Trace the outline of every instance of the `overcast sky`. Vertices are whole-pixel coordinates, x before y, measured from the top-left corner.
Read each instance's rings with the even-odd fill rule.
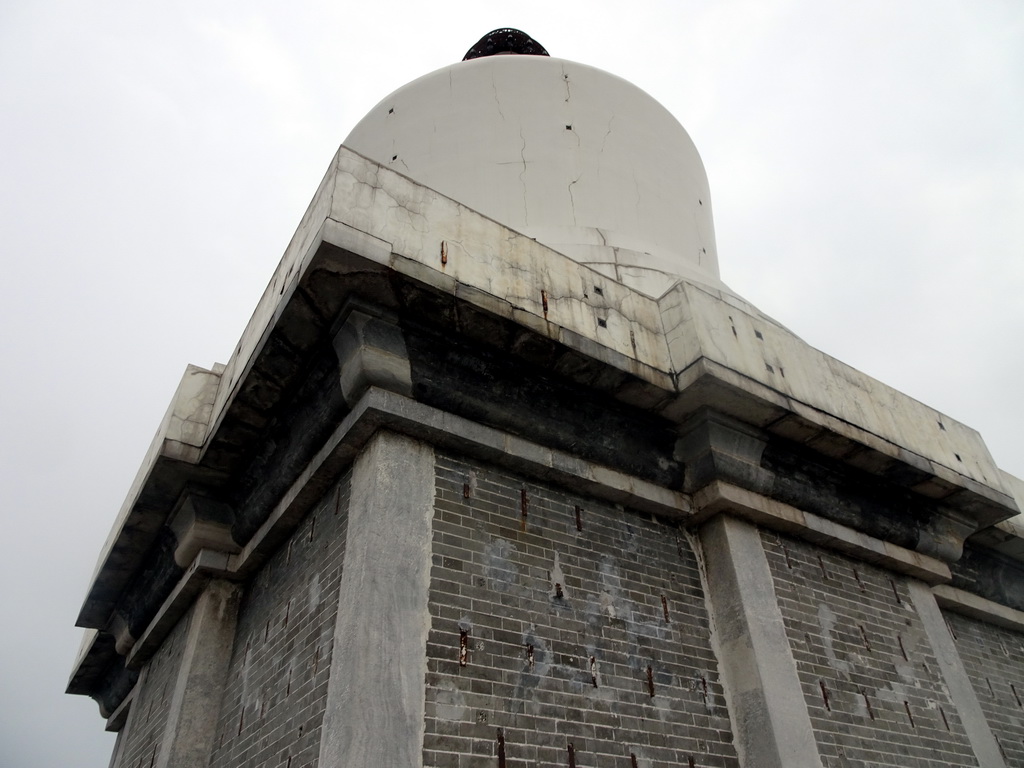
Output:
[[[394,88],[459,59],[478,38],[495,27],[513,25],[534,36],[551,54],[608,70],[646,89],[683,123],[701,152],[709,177],[723,280],[811,344],[981,431],[1000,467],[1024,476],[1024,354],[1024,4],[1018,0],[825,3],[808,1],[423,3],[375,2],[70,2],[4,0],[0,2],[0,243],[4,280],[0,437],[4,558],[0,564],[0,767],[105,766],[113,743],[90,699],[62,695],[81,634],[73,626],[96,556],[186,364],[226,361],[337,146],[360,117]]]

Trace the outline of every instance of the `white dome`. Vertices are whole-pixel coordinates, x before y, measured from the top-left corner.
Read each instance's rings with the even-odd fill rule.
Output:
[[[697,150],[682,126],[653,98],[621,78],[581,64],[539,55],[497,55],[460,62],[415,80],[384,99],[352,130],[344,145],[620,281],[656,297],[683,276],[721,289],[707,178]]]

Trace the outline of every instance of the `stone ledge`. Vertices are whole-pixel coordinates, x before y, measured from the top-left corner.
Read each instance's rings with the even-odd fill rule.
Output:
[[[183,376],[113,525],[101,552],[76,624],[82,627],[106,627],[113,603],[123,587],[118,578],[139,551],[147,550],[165,519],[164,511],[153,503],[154,486],[184,487],[184,467],[194,467],[199,462],[202,448],[210,434],[209,426],[214,414],[214,401],[220,386],[223,368],[217,364],[209,371],[189,364]]]
[[[1024,632],[1024,612],[1000,604],[946,584],[940,584],[932,588],[936,600],[941,608],[1019,632]]]
[[[256,571],[297,526],[329,486],[342,474],[369,439],[380,429],[388,429],[457,452],[471,453],[476,457],[542,480],[554,482],[581,494],[586,494],[667,519],[686,520],[692,508],[689,496],[625,474],[442,411],[389,391],[370,387],[274,509],[271,515],[241,551],[235,555],[202,548],[150,623],[127,654],[126,665],[137,669],[149,659],[211,577],[242,581]],[[100,646],[93,644],[81,654],[72,677],[96,664]]]
[[[718,514],[725,513],[735,515],[767,528],[799,537],[816,544],[828,546],[856,558],[912,576],[932,585],[948,582],[951,576],[948,566],[939,560],[869,536],[852,529],[736,486],[715,480],[693,495],[693,500],[696,511],[687,522],[688,526],[696,525]]]
[[[444,448],[474,455],[479,458],[538,478],[555,482],[582,494],[588,494],[644,512],[673,519],[685,519],[692,509],[689,496],[623,473],[440,410],[386,390],[371,387],[341,423],[241,552],[231,557],[229,569],[243,575],[253,571],[279,542],[283,540],[327,488],[351,462],[361,448],[377,429],[387,428]]]
[[[371,289],[368,274],[410,281],[463,305],[492,313],[613,371],[636,378],[622,400],[635,400],[671,421],[684,421],[696,407],[711,406],[770,431],[775,423],[793,439],[806,433],[808,447],[852,463],[885,459],[889,474],[909,477],[910,489],[928,498],[939,498],[982,528],[1017,511],[978,434],[816,351],[739,299],[682,282],[656,301],[342,147],[335,157],[216,386],[200,417],[181,422],[188,442],[166,446],[176,459],[163,458],[155,470],[149,455],[128,498],[133,520],[119,516],[77,623],[83,626],[106,627],[110,612],[177,496],[155,498],[155,492],[198,479],[226,477],[276,406],[282,391],[274,376],[274,355],[284,348],[293,354],[288,376],[300,376],[302,358],[334,321],[335,307],[323,297]],[[842,390],[844,409],[834,416],[811,405],[822,389]],[[942,446],[937,459],[907,449],[905,443]],[[893,407],[874,409],[870,395],[877,391]],[[409,227],[406,218],[414,215],[430,226]]]
[[[108,732],[118,732],[123,728],[127,720],[130,709],[135,698],[140,688],[139,684],[137,683],[120,703],[115,710],[107,719],[105,730]]]

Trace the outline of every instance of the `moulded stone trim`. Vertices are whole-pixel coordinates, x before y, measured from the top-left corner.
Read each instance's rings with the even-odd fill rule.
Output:
[[[1024,612],[1000,604],[946,584],[931,587],[935,598],[941,608],[989,623],[1024,633]]]
[[[929,584],[948,582],[951,578],[949,567],[942,561],[870,536],[845,526],[758,494],[721,481],[714,481],[694,494],[693,500],[696,511],[688,522],[691,527],[722,513],[732,514],[773,530],[784,532],[815,543],[826,545],[851,556],[920,579]]]

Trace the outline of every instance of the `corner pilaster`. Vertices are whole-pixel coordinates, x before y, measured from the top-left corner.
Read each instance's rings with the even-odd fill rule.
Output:
[[[434,495],[434,455],[431,446],[391,432],[378,432],[355,460],[352,474],[348,529],[319,759],[321,768],[344,768],[348,766],[387,766],[391,768],[414,768],[421,765],[425,707],[426,643],[430,623],[428,601],[430,570],[430,542]]]
[[[240,587],[225,581],[217,580],[209,583],[196,602],[187,634],[177,679],[169,706],[168,716],[159,754],[155,764],[155,768],[206,768],[210,761],[226,675],[232,652],[240,597]]]
[[[699,532],[706,572],[707,592],[714,624],[719,667],[729,704],[737,750],[743,768],[821,768],[821,762],[796,667],[784,626],[767,559],[756,526],[725,515],[718,515],[706,523]]]

